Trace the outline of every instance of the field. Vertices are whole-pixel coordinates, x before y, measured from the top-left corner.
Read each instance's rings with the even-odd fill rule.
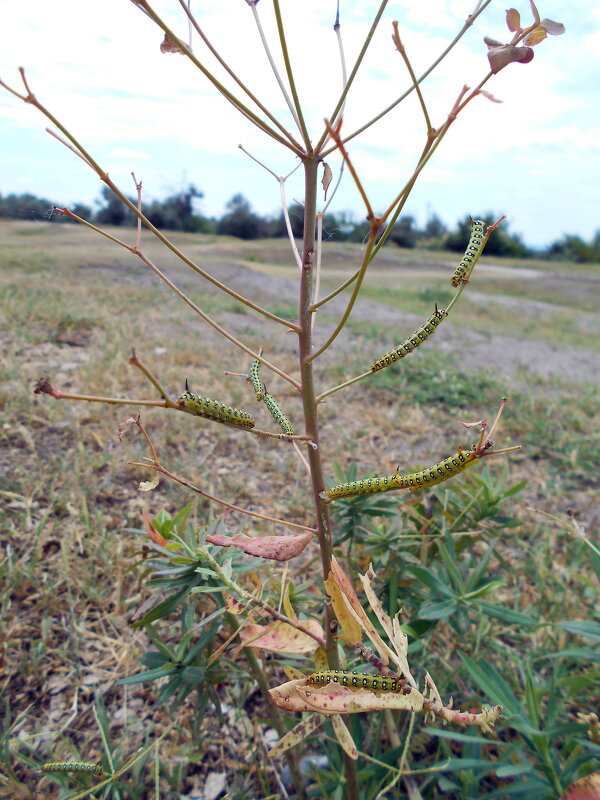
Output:
[[[118,686],[118,680],[135,672],[148,645],[145,633],[128,625],[128,617],[148,595],[141,581],[142,511],[175,513],[190,501],[199,526],[220,510],[165,479],[149,494],[136,489],[151,474],[128,463],[148,454],[142,437],[131,436],[119,445],[116,430],[126,416],[139,413],[165,466],[205,489],[244,507],[310,525],[312,514],[305,470],[289,447],[164,409],[57,400],[32,393],[36,380],[47,375],[62,392],[153,400],[157,393],[140,372],[128,364],[131,348],[176,398],[187,380],[193,390],[255,413],[260,427],[270,428],[267,411],[258,408],[245,379],[223,373],[248,371],[247,358],[191,313],[136,257],[78,226],[36,222],[1,222],[0,227],[0,375],[0,537],[2,544],[2,687],[15,727],[4,740],[1,768],[15,797],[34,797],[38,777],[22,762],[9,766],[15,738],[47,753],[99,751],[91,703],[100,691],[111,714],[110,731],[126,756],[142,743],[148,727],[165,721],[151,686]],[[598,606],[598,587],[586,566],[589,552],[577,531],[597,542],[600,420],[600,273],[597,266],[484,258],[449,321],[408,360],[328,398],[321,410],[321,445],[330,482],[356,464],[357,475],[423,468],[471,441],[460,422],[492,417],[502,396],[510,397],[495,446],[523,445],[522,451],[488,461],[483,475],[510,525],[490,521],[506,581],[502,602],[541,619],[591,619]],[[347,328],[319,363],[318,387],[321,391],[368,369],[374,359],[404,338],[450,297],[449,280],[457,255],[386,247],[373,265]],[[172,240],[209,273],[281,316],[296,315],[296,270],[284,240],[250,242],[188,234],[172,234]],[[205,312],[293,375],[295,340],[204,282],[158,243],[143,241],[146,252]],[[201,732],[190,723],[162,744],[171,764],[168,776],[173,793],[201,786],[208,769],[230,773],[245,741],[225,711],[226,722],[207,719]],[[325,243],[322,296],[332,290],[359,266],[360,245]],[[247,676],[222,693],[223,707],[260,705]],[[317,342],[323,341],[345,308],[342,294],[317,314]],[[385,548],[362,531],[355,541],[357,561],[363,570],[375,556],[385,562]],[[293,420],[300,420],[300,402],[276,375],[267,383]],[[266,535],[265,525],[231,514],[228,522],[237,530]],[[540,631],[510,642],[516,656],[541,642]],[[430,666],[439,670],[448,666],[443,649],[432,651]],[[457,479],[457,485],[476,491],[478,479],[469,473]],[[133,242],[133,231],[114,228],[114,235]],[[523,481],[527,485],[512,498],[508,491]],[[415,503],[397,496],[409,513]]]

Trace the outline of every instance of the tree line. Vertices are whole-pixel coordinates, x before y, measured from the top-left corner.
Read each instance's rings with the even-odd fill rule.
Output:
[[[161,229],[238,237],[245,240],[287,237],[287,231],[283,214],[276,217],[263,217],[254,212],[249,201],[241,194],[235,194],[226,205],[225,213],[219,218],[211,218],[201,215],[195,208],[195,201],[203,198],[204,194],[191,184],[184,189],[161,200],[154,200],[144,205],[144,212],[153,225]],[[545,249],[534,249],[525,244],[519,235],[510,233],[508,224],[504,221],[486,245],[486,254],[521,258],[538,257],[582,263],[600,262],[600,229],[589,242],[577,235],[565,235]],[[462,252],[471,230],[470,218],[466,215],[452,231],[434,214],[423,228],[418,228],[412,216],[406,215],[399,218],[387,241],[403,248],[424,247],[434,249]],[[136,216],[105,186],[95,209],[79,202],[69,208],[73,213],[97,225],[132,226],[136,224]],[[49,200],[30,194],[0,194],[0,218],[19,219],[51,219],[58,222],[73,222],[69,218],[52,213],[53,205]],[[361,243],[368,238],[369,228],[367,221],[357,222],[344,213],[336,214],[331,213],[324,216],[324,236],[329,240]],[[288,209],[292,230],[296,238],[302,238],[303,208],[294,203]],[[498,216],[490,213],[482,217],[487,224],[492,224]]]

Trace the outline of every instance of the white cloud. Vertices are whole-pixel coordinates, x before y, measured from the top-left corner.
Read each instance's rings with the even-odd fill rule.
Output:
[[[258,210],[271,209],[278,187],[236,149],[240,142],[280,174],[294,166],[294,154],[275,145],[250,122],[240,117],[184,56],[160,54],[161,34],[133,4],[118,0],[82,4],[80,0],[61,0],[60,13],[46,0],[32,0],[28,3],[4,3],[2,10],[4,36],[0,62],[0,76],[20,91],[17,66],[24,63],[34,92],[98,159],[104,168],[127,174],[141,160],[147,175],[166,186],[168,170],[195,176],[208,199],[238,190],[250,194]],[[556,0],[545,0],[541,14],[565,22],[568,35],[541,42],[531,65],[511,65],[485,85],[504,105],[478,98],[461,114],[421,178],[435,208],[451,203],[447,216],[460,216],[462,206],[472,207],[488,196],[487,206],[509,204],[508,189],[534,175],[540,197],[550,197],[556,176],[548,161],[570,165],[572,174],[593,180],[600,135],[596,104],[591,102],[591,87],[597,85],[600,59],[599,13],[594,0],[582,0],[575,9]],[[383,109],[411,85],[405,66],[391,44],[391,19],[398,19],[403,42],[418,75],[445,47],[473,8],[474,0],[397,0],[390,2],[348,99],[343,128],[347,135]],[[336,0],[305,0],[282,5],[291,58],[299,74],[298,92],[307,109],[307,125],[315,141],[334,106],[341,82],[337,43],[332,29]],[[354,160],[364,171],[367,184],[381,206],[406,180],[424,143],[425,127],[415,94],[348,146]],[[286,125],[293,125],[259,41],[248,5],[242,0],[194,2],[200,25],[242,78]],[[434,127],[442,124],[462,84],[475,85],[487,71],[483,34],[507,40],[504,5],[495,1],[423,86]],[[342,7],[342,31],[348,66],[352,65],[379,2],[348,0]],[[26,141],[48,124],[35,110],[0,91],[0,154],[9,129],[26,132]],[[266,2],[257,6],[278,65],[283,68],[272,9]],[[155,6],[185,39],[188,30],[177,3],[155,0]],[[194,36],[194,52],[233,92],[243,94]],[[229,158],[226,176],[210,185],[201,181],[211,174],[208,161]],[[52,141],[52,159],[62,159],[77,174],[72,155]],[[0,155],[4,188],[9,186],[11,163]],[[577,197],[556,197],[556,203],[567,202],[576,220]],[[345,197],[357,196],[348,180]],[[529,21],[529,8],[523,3],[522,19]],[[535,219],[538,212],[534,196],[530,215]]]

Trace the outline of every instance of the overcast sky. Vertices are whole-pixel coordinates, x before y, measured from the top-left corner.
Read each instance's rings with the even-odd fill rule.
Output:
[[[129,0],[0,1],[0,78],[21,90],[17,67],[24,65],[34,94],[68,127],[126,192],[133,193],[131,170],[143,181],[145,198],[162,198],[192,182],[205,194],[200,209],[207,215],[221,215],[231,195],[241,191],[261,215],[279,213],[279,184],[237,148],[240,143],[280,175],[294,168],[294,156],[236,113],[185,56],[160,53],[161,31]],[[508,215],[511,231],[521,233],[529,245],[541,246],[572,232],[589,239],[599,227],[600,136],[598,87],[600,83],[600,7],[595,0],[566,3],[555,0],[538,0],[541,15],[564,23],[568,32],[538,44],[531,64],[511,64],[485,86],[502,104],[477,97],[460,116],[424,172],[405,209],[422,226],[433,212],[451,226],[468,212],[475,217],[489,211]],[[402,38],[417,74],[422,73],[460,29],[475,0],[390,0],[348,102],[343,131],[350,132],[390,103],[410,85],[406,70],[390,39],[392,20],[398,19]],[[103,186],[84,164],[43,130],[48,123],[40,113],[0,89],[0,193],[31,192],[64,206],[79,201],[93,204]],[[339,55],[333,28],[336,0],[280,0],[300,95],[313,141],[321,134],[322,119],[331,113],[341,84]],[[424,143],[424,124],[414,94],[348,147],[363,177],[375,210],[382,210],[405,182]],[[269,68],[248,4],[242,0],[196,0],[191,3],[207,36],[253,91],[290,128],[294,125]],[[505,1],[494,1],[422,87],[434,127],[442,124],[463,84],[474,85],[488,72],[484,34],[506,42]],[[379,3],[374,0],[340,0],[342,31],[347,61],[350,69]],[[364,207],[347,174],[330,210],[352,212],[357,220],[364,217]],[[187,24],[177,0],[155,0],[154,7],[186,41]],[[281,64],[271,0],[261,0],[258,9],[277,63]],[[288,199],[301,198],[301,170],[288,181]],[[197,35],[191,42],[197,56],[211,66],[215,65]],[[519,0],[523,24],[530,24],[529,2]]]

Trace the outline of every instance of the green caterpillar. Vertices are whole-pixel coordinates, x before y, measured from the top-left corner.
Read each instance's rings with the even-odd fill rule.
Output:
[[[470,238],[463,258],[457,267],[451,279],[452,286],[458,287],[461,281],[469,279],[464,277],[466,273],[470,274],[481,254],[483,248],[485,236],[485,222],[482,220],[473,220],[471,217],[472,230]]]
[[[385,692],[395,692],[404,691],[404,683],[399,680],[393,678],[350,672],[328,670],[314,673],[307,677],[307,681],[312,684],[324,684],[337,683],[352,689],[361,689],[366,688],[372,691]]]
[[[249,428],[254,427],[255,422],[251,415],[246,412],[226,405],[218,401],[205,397],[198,396],[189,391],[186,380],[186,391],[181,394],[176,401],[179,408],[188,413],[221,422],[230,423],[239,426]]]
[[[385,492],[397,489],[408,489],[412,492],[440,483],[461,472],[479,460],[484,450],[492,444],[487,442],[483,449],[478,451],[474,449],[467,451],[460,450],[451,456],[421,471],[403,476],[396,473],[392,475],[364,479],[340,484],[333,487],[320,495],[326,500],[330,501],[337,498]]]
[[[88,762],[45,762],[41,768],[42,772],[47,773],[77,772],[81,773],[84,772],[99,775],[103,774],[102,766],[99,764]]]
[[[447,315],[446,310],[439,310],[436,303],[434,314],[420,327],[415,332],[399,345],[376,361],[370,369],[374,372],[384,368],[407,355],[415,349],[432,334],[433,334],[440,323]]]
[[[256,394],[256,399],[259,401],[263,399],[263,396],[266,390],[264,385],[259,376],[259,371],[262,363],[256,359],[252,361],[249,371],[249,379],[253,387]]]
[[[293,435],[293,430],[289,420],[279,405],[265,387],[263,395],[263,399],[270,413],[280,426],[283,432],[289,435]]]

